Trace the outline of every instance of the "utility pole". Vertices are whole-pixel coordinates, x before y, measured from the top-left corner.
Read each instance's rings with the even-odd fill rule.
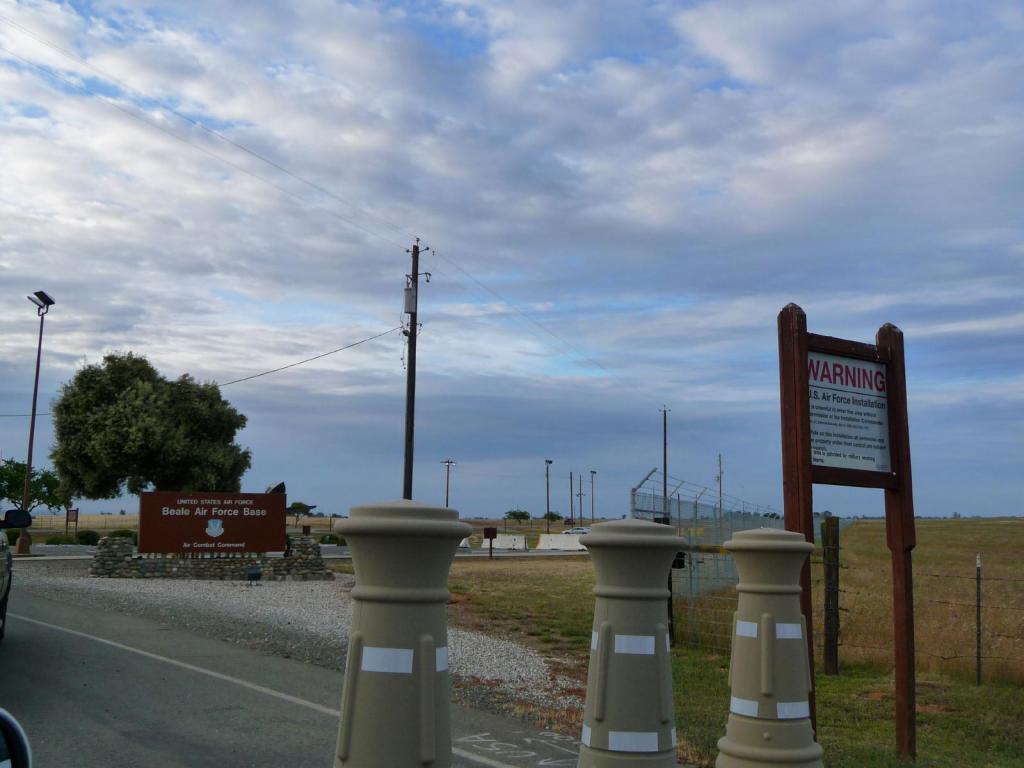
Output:
[[[406,409],[405,420],[405,445],[403,491],[403,499],[412,500],[413,477],[414,431],[415,409],[416,368],[416,346],[418,330],[418,291],[419,259],[421,252],[426,252],[430,248],[420,248],[418,237],[409,252],[411,256],[411,273],[407,275],[405,293],[404,312],[409,315],[409,324],[404,333],[408,340]],[[430,273],[425,273],[429,283]]]
[[[580,474],[577,493],[579,514],[580,516],[579,521],[582,525],[584,521],[583,502],[583,498],[586,494],[582,491],[582,474]]]
[[[716,478],[718,482],[718,493],[719,497],[718,506],[718,517],[719,539],[722,537],[723,507],[723,475],[722,456],[719,452],[718,457],[718,474]],[[721,545],[723,541],[719,540],[718,544]]]
[[[449,458],[441,462],[445,467],[445,507],[449,507],[449,495],[450,473],[451,466],[457,463],[455,460]]]
[[[550,465],[554,462],[550,459],[545,459],[545,475],[546,497],[546,513],[545,517],[546,523],[546,532],[550,533],[550,481]]]
[[[593,526],[595,519],[595,494],[594,489],[595,475],[597,474],[596,470],[590,470],[591,482],[591,522]]]
[[[663,415],[663,517],[669,517],[669,502],[667,486],[668,475],[667,468],[667,453],[668,449],[667,428],[667,419],[670,409],[663,405],[661,411]]]
[[[573,474],[571,470],[569,474],[570,488],[569,498],[570,502],[570,527],[574,526],[575,502],[573,498],[574,494]]]

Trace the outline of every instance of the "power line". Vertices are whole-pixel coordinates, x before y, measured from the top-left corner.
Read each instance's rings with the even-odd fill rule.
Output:
[[[324,353],[296,362],[266,371],[219,384],[214,384],[220,388],[247,381],[308,363],[342,351],[356,347],[402,329],[404,326],[397,326],[388,330]]]
[[[401,330],[404,326],[397,326],[388,330],[329,351],[305,359],[272,369],[248,376],[221,383],[213,382],[214,386],[224,387],[258,378],[292,368],[353,348],[395,332]],[[27,417],[31,414],[0,414],[0,418]],[[48,416],[53,414],[46,412],[36,416]]]

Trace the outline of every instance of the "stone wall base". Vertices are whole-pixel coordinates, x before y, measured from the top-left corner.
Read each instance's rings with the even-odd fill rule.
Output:
[[[101,539],[90,568],[90,576],[109,578],[147,578],[213,580],[249,580],[250,574],[258,568],[261,581],[310,581],[333,580],[334,574],[326,568],[320,554],[319,545],[310,537],[293,537],[289,551],[281,558],[271,558],[264,554],[230,554],[189,556],[173,555],[134,555],[132,541],[126,538],[106,537]]]

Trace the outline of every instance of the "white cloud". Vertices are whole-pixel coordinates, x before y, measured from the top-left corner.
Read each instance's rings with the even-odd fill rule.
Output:
[[[98,2],[88,16],[48,1],[0,6],[5,15],[126,84],[128,91],[0,20],[0,46],[74,82],[104,89],[118,105],[197,145],[188,146],[0,51],[0,278],[16,305],[22,294],[46,286],[58,299],[47,339],[47,363],[62,375],[114,348],[145,352],[167,373],[191,371],[203,378],[243,375],[321,352],[397,324],[409,242],[415,233],[492,289],[516,302],[536,323],[519,315],[444,259],[424,255],[435,279],[422,292],[424,398],[465,397],[443,426],[453,441],[466,434],[465,451],[484,450],[472,426],[500,391],[523,428],[546,436],[559,402],[586,402],[596,415],[643,413],[668,400],[720,426],[709,440],[747,444],[731,420],[741,413],[767,419],[775,407],[775,315],[790,300],[804,305],[814,330],[866,340],[888,319],[904,327],[920,366],[915,390],[933,392],[936,360],[968,357],[993,390],[1020,377],[1020,319],[1024,266],[1019,215],[1022,193],[1021,13],[1011,4],[984,3],[967,14],[950,5],[871,1],[696,4],[687,10],[659,2],[363,4],[316,2],[277,6],[219,0],[145,6]],[[362,408],[401,397],[404,381],[395,337],[247,389]],[[0,361],[20,367],[35,345],[33,319],[9,311],[0,316]],[[168,103],[329,191],[329,196],[158,107]],[[585,419],[549,441],[582,456],[609,435],[587,432]],[[534,418],[519,396],[528,389],[545,414]],[[749,465],[774,461],[774,447],[745,457]],[[374,413],[372,430],[398,418],[385,409]],[[627,444],[641,427],[615,421]],[[274,399],[239,395],[261,410]]]

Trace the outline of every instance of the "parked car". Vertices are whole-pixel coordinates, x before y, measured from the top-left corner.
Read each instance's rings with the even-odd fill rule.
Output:
[[[11,586],[12,556],[6,534],[0,529],[0,642],[2,642],[5,632],[8,598]]]
[[[563,531],[564,534],[581,535],[585,534],[589,534],[591,530],[590,527],[574,527],[567,530]]]
[[[3,519],[0,523],[0,641],[2,641],[5,633],[8,601],[12,580],[12,552],[6,535],[2,530],[8,528],[23,528],[31,525],[31,515],[19,509],[11,509],[6,512]],[[4,766],[1,761],[0,766]]]

